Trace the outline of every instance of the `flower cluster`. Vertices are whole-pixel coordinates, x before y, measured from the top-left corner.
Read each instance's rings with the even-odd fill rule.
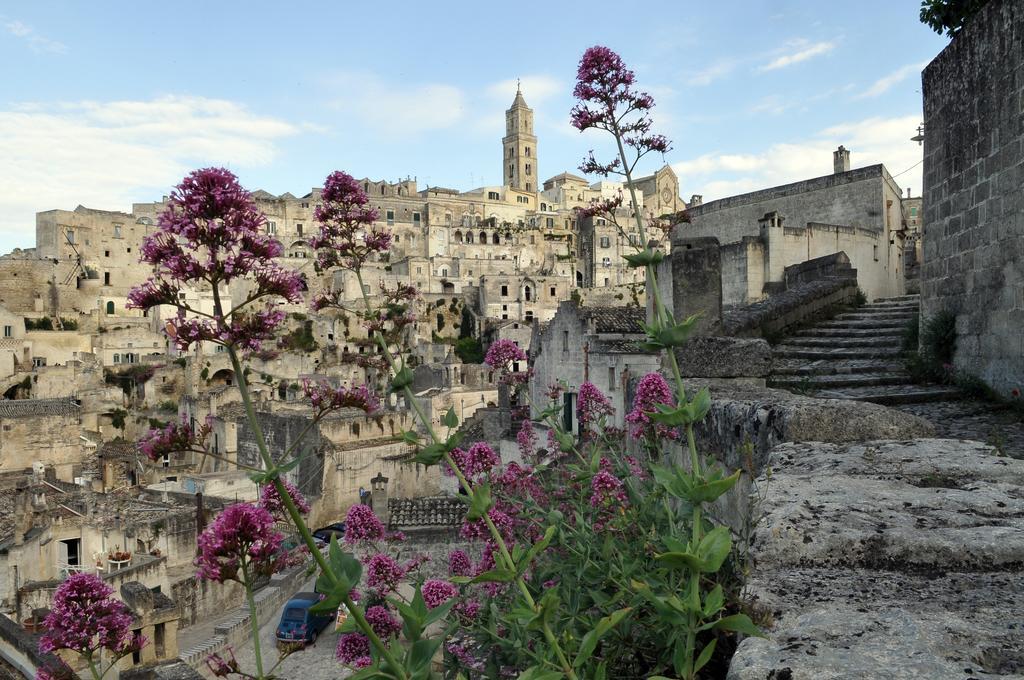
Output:
[[[516,438],[520,454],[524,461],[528,461],[536,454],[537,439],[532,420],[528,418],[524,418],[521,423]]]
[[[369,205],[369,200],[359,183],[347,173],[336,171],[327,176],[321,196],[322,203],[317,206],[314,214],[320,225],[319,233],[309,239],[309,245],[317,251],[316,266],[322,271],[338,266],[357,271],[372,254],[387,252],[391,245],[392,237],[389,231],[373,230],[373,224],[379,217],[378,211]]]
[[[382,553],[378,553],[369,558],[364,565],[366,572],[366,584],[382,596],[386,595],[394,591],[407,572],[389,555]]]
[[[167,324],[167,332],[180,350],[185,351],[195,342],[208,341],[253,352],[259,351],[263,342],[272,337],[284,317],[268,298],[280,298],[293,303],[300,301],[305,281],[297,271],[280,268],[275,259],[283,253],[282,245],[266,233],[266,220],[249,194],[230,171],[220,168],[208,168],[192,172],[176,187],[159,219],[158,229],[143,240],[141,260],[154,266],[154,276],[128,293],[128,307],[142,309],[163,305],[175,306],[179,312]],[[182,288],[200,283],[212,286],[215,293],[237,279],[247,277],[255,284],[247,298],[234,312],[223,310],[218,299],[212,316],[192,307],[182,299]],[[265,298],[263,310],[237,310]]]
[[[492,368],[498,370],[505,372],[511,372],[513,362],[525,361],[527,357],[524,351],[511,340],[501,339],[490,345],[485,357],[485,363]]]
[[[153,462],[175,453],[190,451],[205,453],[204,443],[212,428],[212,419],[208,418],[200,427],[194,430],[188,421],[183,417],[180,422],[172,422],[161,428],[152,429],[140,439],[137,445],[139,452]]]
[[[603,508],[617,502],[621,504],[627,498],[622,481],[606,470],[601,470],[591,479],[591,489],[592,493],[590,504],[596,508]]]
[[[316,416],[318,417],[330,412],[346,408],[354,408],[359,409],[369,414],[375,413],[380,407],[380,402],[365,384],[356,388],[338,387],[333,387],[325,381],[311,381],[305,378],[302,383],[303,392],[310,401]]]
[[[470,576],[472,569],[472,564],[466,552],[462,550],[454,550],[449,554],[448,561],[448,565],[449,574],[455,576]]]
[[[571,110],[571,124],[582,132],[594,128],[610,131],[637,152],[637,159],[652,151],[664,153],[670,150],[670,144],[666,137],[651,133],[652,121],[649,114],[655,103],[648,93],[634,91],[635,74],[625,66],[620,56],[607,47],[595,46],[586,50],[579,64],[574,95],[580,102]],[[583,172],[605,175],[612,173],[623,174],[633,168],[623,168],[619,159],[603,164],[596,160],[592,151],[580,167]]]
[[[101,648],[121,657],[139,649],[145,644],[145,639],[132,633],[133,617],[123,603],[112,597],[114,590],[95,574],[77,573],[68,577],[57,589],[53,598],[53,605],[45,621],[47,631],[40,640],[39,649],[43,654],[61,650],[70,650],[84,656],[90,656]]]
[[[269,483],[262,487],[259,505],[269,512],[274,518],[284,521],[289,519],[284,502],[275,484]],[[280,479],[287,493],[301,514],[308,514],[311,509],[309,503],[295,485],[284,479]]]
[[[588,381],[581,384],[577,398],[577,408],[581,432],[588,436],[591,426],[597,424],[601,418],[612,415],[614,410],[606,396],[595,386]]]
[[[457,448],[452,451],[450,455],[457,466],[466,478],[473,480],[488,474],[493,468],[500,464],[500,457],[489,445],[483,442],[476,442],[467,451]],[[454,477],[454,471],[445,466],[445,473]]]
[[[244,503],[227,506],[200,535],[198,541],[199,554],[195,560],[198,578],[222,582],[229,580],[243,581],[238,576],[244,562],[251,578],[256,575],[268,575],[274,573],[285,556],[281,554],[282,535],[274,530],[274,519],[265,508]]]
[[[356,668],[368,667],[371,663],[369,639],[363,633],[344,633],[339,637],[336,649],[336,658],[340,661]]]
[[[225,658],[219,654],[212,654],[206,658],[206,663],[212,674],[217,677],[229,677],[230,675],[240,673],[240,666],[230,646],[227,650],[229,658]]]
[[[386,640],[392,637],[396,637],[402,630],[402,624],[385,606],[377,605],[368,608],[365,613],[365,617],[370,624],[376,634],[382,639]]]
[[[675,397],[661,373],[653,372],[644,376],[638,383],[632,410],[627,415],[625,419],[631,426],[628,431],[632,437],[637,439],[647,437],[652,440],[663,439],[677,440],[680,435],[676,429],[659,423],[655,423],[650,419],[649,414],[655,411],[656,405],[675,406]]]
[[[458,596],[458,589],[450,582],[438,579],[431,579],[424,582],[421,590],[425,603],[429,609],[433,609]]]
[[[350,507],[346,516],[344,541],[350,545],[362,541],[376,541],[384,538],[385,532],[383,524],[368,505],[357,504]]]

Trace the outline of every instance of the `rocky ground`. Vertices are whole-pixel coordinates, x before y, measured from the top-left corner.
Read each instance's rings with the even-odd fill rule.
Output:
[[[989,444],[1005,455],[1024,460],[1024,416],[1020,410],[998,407],[988,402],[964,399],[893,406],[898,410],[925,418],[935,426],[937,437],[974,440]]]
[[[771,480],[763,474],[757,484],[768,491],[759,508],[763,519],[755,533],[751,553],[754,569],[748,587],[768,637],[743,640],[732,663],[728,680],[950,679],[1024,678],[1024,463],[1001,456],[991,447],[972,442],[933,439],[836,444],[787,443],[774,448],[770,455]]]

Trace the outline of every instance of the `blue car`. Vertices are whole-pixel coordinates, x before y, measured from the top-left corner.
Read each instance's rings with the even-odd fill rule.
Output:
[[[313,592],[304,592],[295,594],[286,604],[282,613],[276,632],[276,637],[279,643],[291,643],[310,644],[314,643],[319,633],[328,625],[334,621],[335,613],[331,612],[316,614],[310,612],[310,608],[321,600],[321,595]]]

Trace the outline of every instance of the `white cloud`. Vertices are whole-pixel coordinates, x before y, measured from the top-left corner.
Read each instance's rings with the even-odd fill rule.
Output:
[[[730,74],[734,70],[739,63],[733,59],[729,59],[714,63],[697,72],[688,80],[688,84],[692,86],[706,86],[719,79]]]
[[[855,97],[857,99],[870,98],[879,96],[891,89],[894,86],[914,74],[920,74],[921,70],[926,66],[927,62],[905,65],[892,73],[877,80],[866,90]]]
[[[386,134],[390,137],[401,137],[454,126],[464,120],[466,109],[466,98],[462,90],[452,85],[437,83],[410,85],[386,81],[376,75],[368,73],[340,73],[329,77],[326,82],[328,89],[335,92],[344,93],[331,98],[329,105],[343,114],[351,116],[367,129]]]
[[[882,162],[891,174],[903,173],[894,179],[902,187],[911,187],[916,195],[920,194],[922,166],[918,165],[908,172],[902,173],[922,159],[922,149],[908,140],[920,120],[917,115],[887,118],[873,118],[836,125],[823,130],[805,140],[775,144],[754,153],[712,153],[675,163],[671,166],[677,172],[684,195],[691,193],[702,194],[706,201],[825,175],[832,173],[832,153],[840,143],[851,150],[851,165],[855,168]]]
[[[784,68],[805,61],[814,57],[828,53],[836,47],[836,42],[818,42],[813,44],[801,39],[789,44],[787,53],[777,57],[768,63],[759,67],[758,71],[764,72]]]
[[[773,94],[765,97],[751,107],[750,113],[765,113],[773,115],[778,115],[792,108],[797,102],[792,99],[787,99],[777,94]]]
[[[184,96],[167,96],[147,101],[73,102],[51,105],[34,104],[13,106],[0,112],[0,179],[0,242],[6,246],[32,247],[36,212],[57,208],[71,209],[80,204],[98,208],[128,210],[133,201],[159,198],[191,168],[208,165],[263,166],[274,160],[276,139],[299,133],[303,128],[278,119],[258,115],[231,101]]]
[[[68,50],[64,44],[41,35],[29,26],[18,20],[8,20],[4,22],[3,26],[7,33],[19,39],[24,40],[32,51],[38,53],[63,53]]]

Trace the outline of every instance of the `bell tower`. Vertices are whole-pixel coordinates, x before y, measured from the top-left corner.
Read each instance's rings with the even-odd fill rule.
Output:
[[[517,84],[517,92],[511,107],[506,112],[506,135],[503,139],[503,153],[502,184],[522,191],[537,192],[538,188],[537,138],[533,133],[533,110],[528,107]]]

